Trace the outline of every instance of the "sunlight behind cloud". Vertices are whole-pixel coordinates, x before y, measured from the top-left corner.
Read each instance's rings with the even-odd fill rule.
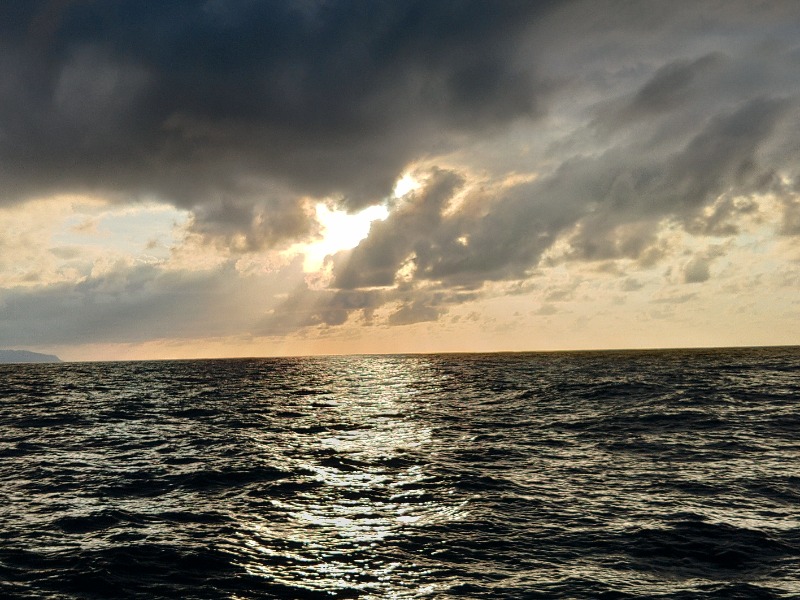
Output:
[[[422,185],[410,174],[406,173],[397,181],[393,190],[393,195],[398,198],[402,197],[409,193],[417,189]]]
[[[320,270],[326,257],[340,251],[354,248],[368,235],[370,226],[373,221],[385,219],[388,215],[388,209],[383,205],[372,206],[354,214],[333,210],[323,203],[319,203],[316,207],[316,217],[322,228],[322,238],[314,243],[291,249],[300,251],[305,255],[304,270],[308,272],[314,272]]]

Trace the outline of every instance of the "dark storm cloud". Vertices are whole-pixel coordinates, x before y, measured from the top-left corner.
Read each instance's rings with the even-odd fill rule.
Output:
[[[92,190],[121,197],[155,196],[187,208],[234,199],[234,210],[270,215],[274,204],[269,188],[278,181],[295,195],[340,195],[350,208],[372,203],[387,195],[404,164],[423,153],[452,147],[456,137],[502,126],[518,118],[539,115],[545,91],[530,62],[516,56],[520,40],[550,2],[484,2],[360,1],[254,2],[247,0],[144,2],[132,0],[38,2],[6,1],[0,9],[0,176],[3,203],[50,192]],[[248,233],[254,244],[309,231],[294,215],[284,232]],[[208,233],[213,207],[202,210]]]

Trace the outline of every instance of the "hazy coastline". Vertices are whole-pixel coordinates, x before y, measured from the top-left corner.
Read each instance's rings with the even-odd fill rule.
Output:
[[[58,356],[51,354],[46,354],[23,350],[0,350],[0,364],[38,363],[58,363],[62,362]]]

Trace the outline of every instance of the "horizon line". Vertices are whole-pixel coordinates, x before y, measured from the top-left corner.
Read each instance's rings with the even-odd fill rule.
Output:
[[[223,361],[242,360],[301,359],[335,357],[344,357],[423,356],[446,355],[455,356],[517,354],[576,354],[630,352],[706,351],[725,350],[800,348],[800,343],[792,344],[769,344],[718,346],[669,346],[585,348],[528,350],[458,351],[391,352],[369,352],[267,355],[260,356],[252,355],[182,358],[111,359],[65,360],[55,355],[61,362],[23,363],[4,363],[7,364],[80,364],[103,363],[149,362]]]

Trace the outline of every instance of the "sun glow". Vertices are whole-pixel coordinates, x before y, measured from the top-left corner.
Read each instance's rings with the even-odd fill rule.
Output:
[[[412,175],[407,173],[400,178],[396,183],[393,191],[393,195],[398,198],[400,198],[413,191],[421,187],[421,183],[415,179]]]
[[[316,207],[316,217],[322,228],[322,238],[314,243],[306,245],[301,250],[305,256],[304,268],[305,272],[315,272],[321,270],[326,257],[340,251],[354,248],[368,235],[372,222],[385,219],[388,215],[388,209],[383,205],[372,206],[354,214],[333,210],[323,203],[319,203]]]

